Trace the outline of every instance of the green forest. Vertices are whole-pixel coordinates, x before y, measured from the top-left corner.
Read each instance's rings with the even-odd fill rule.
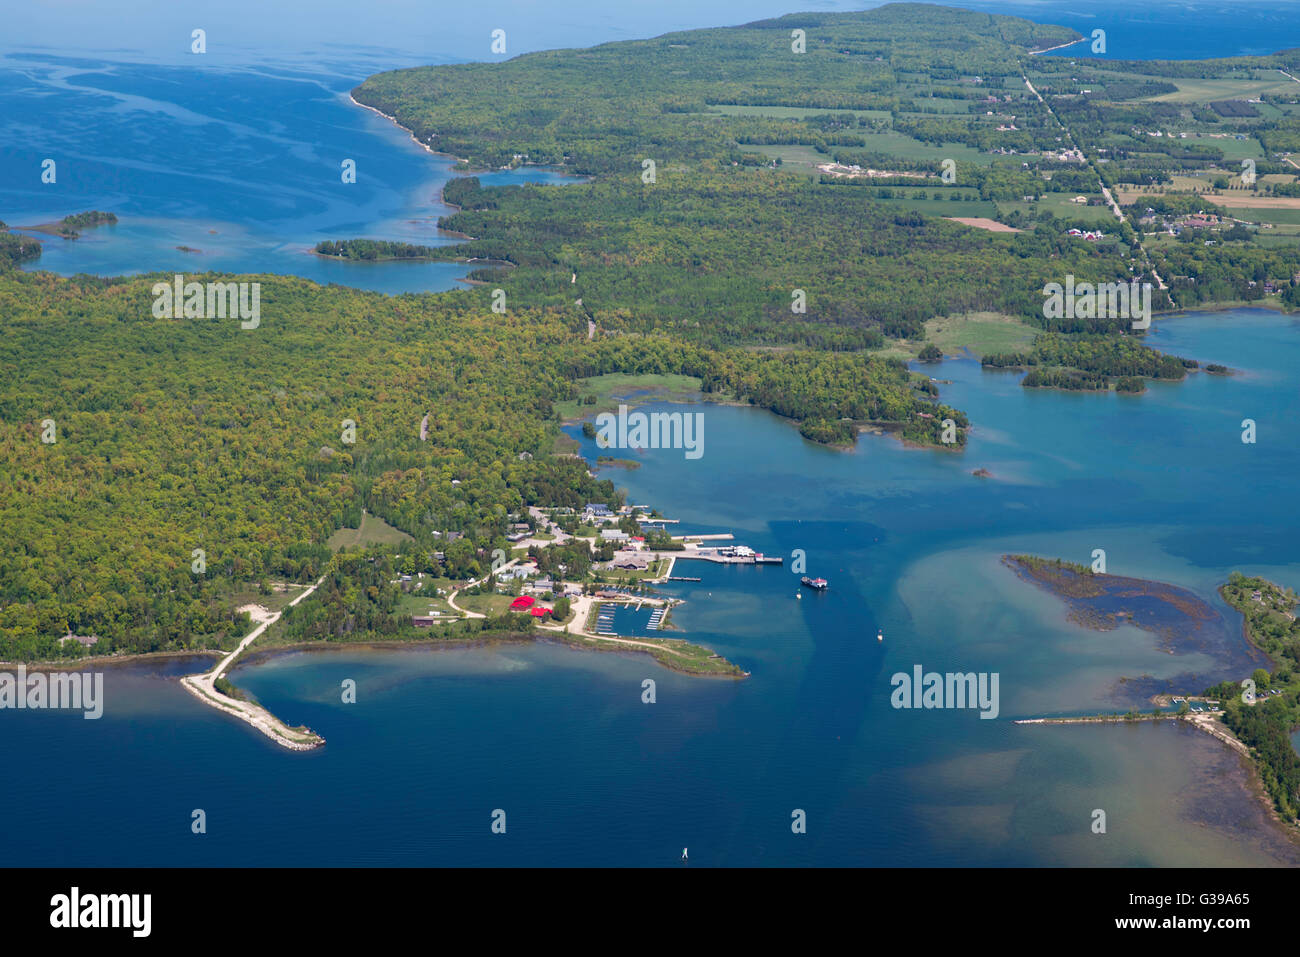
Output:
[[[1111,219],[1105,243],[1070,237],[1069,228],[1097,228],[1097,216],[1064,202],[1068,194],[1098,195],[1108,176],[1104,165],[1056,155],[1071,144],[1071,132],[1030,93],[1025,79],[1042,61],[1029,53],[1079,37],[1072,31],[1012,18],[916,4],[892,4],[863,14],[796,14],[731,28],[673,33],[650,40],[528,54],[502,63],[425,67],[378,74],[352,92],[358,101],[387,113],[432,147],[461,158],[466,169],[548,163],[591,178],[568,186],[483,187],[473,175],[448,183],[442,198],[457,209],[441,226],[477,238],[433,251],[436,258],[498,260],[514,268],[480,267],[471,275],[527,305],[577,305],[606,333],[659,331],[706,345],[870,353],[897,340],[920,341],[926,319],[984,311],[1005,313],[1057,333],[1115,335],[1129,324],[1113,319],[1044,319],[1042,287],[1070,275],[1092,282],[1152,282],[1156,311],[1174,306],[1151,270],[1156,261],[1178,278],[1174,290],[1238,299],[1256,295],[1245,279],[1225,284],[1218,275],[1285,275],[1294,254],[1282,249],[1207,252],[1199,269],[1143,248],[1132,223]],[[1058,373],[1036,372],[1029,384],[1110,387],[1098,368],[1065,366]],[[1164,95],[1176,86],[1146,80],[1108,89],[1127,98]],[[945,219],[990,213],[1016,230],[991,233]],[[1125,348],[1125,365],[1158,366],[1161,356],[1128,363],[1141,338]],[[868,180],[851,173],[849,163],[886,169]],[[1122,389],[1141,392],[1140,371],[1123,373]]]
[[[318,255],[349,260],[364,261],[376,261],[402,259],[429,259],[434,252],[433,248],[422,245],[400,242],[365,239],[353,239],[342,241],[322,241],[313,248]]]
[[[1079,70],[1029,54],[1079,37],[1074,31],[1014,18],[915,4],[894,4],[861,14],[812,13],[576,50],[545,51],[498,62],[382,72],[355,89],[356,100],[397,118],[422,143],[465,160],[460,171],[548,163],[590,179],[565,185],[486,188],[471,174],[451,181],[441,198],[459,208],[440,225],[473,238],[440,248],[342,237],[319,244],[318,254],[359,261],[393,258],[476,260],[469,290],[390,296],[280,276],[231,277],[261,282],[261,325],[251,330],[225,319],[156,319],[149,288],[163,276],[71,279],[17,268],[40,254],[40,243],[0,230],[0,510],[0,658],[52,658],[86,653],[64,634],[99,635],[95,653],[229,648],[251,623],[232,609],[287,582],[329,584],[285,618],[284,630],[310,641],[399,629],[386,562],[401,553],[402,568],[458,580],[483,575],[521,508],[620,502],[616,487],[557,449],[560,404],[579,400],[582,379],[609,374],[698,377],[702,389],[785,415],[811,441],[848,446],[864,427],[883,428],[917,444],[941,446],[947,418],[964,445],[968,418],[940,401],[938,386],[897,357],[923,350],[926,320],[975,312],[1006,313],[1042,330],[1028,352],[985,360],[1029,369],[1025,384],[1141,391],[1146,378],[1181,379],[1190,363],[1152,351],[1120,321],[1044,319],[1043,286],[1054,281],[1151,281],[1158,266],[1179,303],[1209,298],[1296,301],[1300,253],[1245,226],[1212,245],[1144,234],[1142,201],[1118,222],[1100,200],[1101,184],[1172,184],[1177,173],[1221,174],[1229,140],[1146,142],[1133,123],[1243,124],[1267,149],[1290,147],[1294,118],[1225,116],[1205,106],[1148,101],[1189,76],[1231,83],[1293,63],[1285,57],[1115,68],[1108,61]],[[335,554],[325,543],[337,529],[358,527],[364,509],[412,538],[372,554]],[[111,219],[96,211],[66,218],[58,228],[73,231]],[[1177,218],[1208,205],[1171,197],[1160,209]],[[1101,242],[1071,237],[1066,230],[1102,224]],[[1009,228],[995,232],[945,218],[993,219]],[[1030,76],[1053,105],[1050,113],[1025,86]],[[1075,93],[1080,74],[1107,98]],[[1281,164],[1261,156],[1261,176]],[[1157,289],[1155,309],[1173,304]]]
[[[741,397],[796,419],[818,441],[852,441],[856,421],[887,421],[918,442],[939,440],[935,415],[966,418],[938,404],[901,362],[846,352],[719,350],[657,334],[587,338],[587,317],[573,307],[513,307],[505,314],[492,313],[483,290],[392,297],[285,277],[260,275],[262,322],[255,330],[223,319],[157,319],[151,312],[153,275],[120,279],[66,278],[0,269],[0,308],[5,334],[0,350],[0,505],[7,534],[0,543],[0,658],[49,658],[83,653],[77,643],[58,644],[66,633],[99,635],[95,653],[227,647],[248,629],[234,596],[269,592],[276,582],[306,583],[337,569],[324,540],[368,510],[415,539],[401,547],[413,569],[463,579],[485,573],[493,548],[506,548],[507,515],[527,505],[567,506],[620,501],[612,482],[592,478],[579,458],[551,455],[560,423],[553,404],[579,398],[578,380],[607,372],[698,375],[706,390]],[[427,413],[430,434],[420,441],[420,423]]]
[[[1300,816],[1300,759],[1290,741],[1291,732],[1300,725],[1300,626],[1295,617],[1297,597],[1293,591],[1265,579],[1234,572],[1219,591],[1225,601],[1243,614],[1245,631],[1252,644],[1267,654],[1275,664],[1272,672],[1258,668],[1251,677],[1255,685],[1255,704],[1246,703],[1241,682],[1228,681],[1205,692],[1222,701],[1225,711],[1222,721],[1251,749],[1265,787],[1283,818],[1292,822]]]

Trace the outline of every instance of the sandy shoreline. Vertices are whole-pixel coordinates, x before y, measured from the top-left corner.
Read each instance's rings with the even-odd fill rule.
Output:
[[[1028,55],[1039,55],[1056,50],[1066,48],[1086,41],[1088,37],[1080,37],[1079,39],[1071,41],[1041,50],[1030,51]]]
[[[1247,790],[1253,793],[1264,809],[1268,820],[1293,844],[1300,846],[1300,825],[1293,825],[1283,820],[1265,787],[1260,770],[1248,747],[1229,730],[1216,720],[1215,714],[1199,713],[1180,715],[1167,713],[1159,717],[1149,714],[1140,714],[1132,718],[1121,715],[1101,715],[1061,718],[1016,719],[1013,723],[1019,725],[1129,724],[1140,722],[1180,721],[1212,737],[1237,754]]]
[[[349,92],[348,98],[354,105],[370,111],[383,118],[407,133],[415,144],[428,152],[437,156],[449,159],[459,164],[469,165],[466,159],[434,149],[426,143],[420,141],[414,132],[403,125],[393,117],[375,108],[359,102]]]

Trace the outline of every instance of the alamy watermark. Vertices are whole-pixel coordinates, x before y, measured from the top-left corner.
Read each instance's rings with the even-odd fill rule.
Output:
[[[84,710],[84,719],[93,720],[103,716],[103,672],[85,673],[60,672],[54,673],[35,672],[29,675],[24,665],[20,665],[16,674],[0,672],[0,709],[29,709],[33,710],[54,709]]]
[[[699,459],[703,453],[703,413],[629,412],[627,405],[620,405],[617,414],[608,412],[598,414],[595,420],[597,445],[602,448],[639,449],[685,449],[685,459]]]
[[[1133,330],[1150,328],[1152,289],[1151,283],[1140,283],[1135,279],[1128,283],[1076,283],[1073,274],[1066,276],[1066,283],[1047,283],[1042,290],[1044,296],[1043,315],[1046,319],[1105,318],[1131,319]]]
[[[176,274],[172,284],[161,282],[153,284],[151,292],[154,297],[152,313],[155,318],[165,319],[198,318],[214,319],[239,318],[241,329],[256,329],[260,323],[260,282],[186,282],[183,274]]]
[[[74,885],[67,894],[56,894],[51,899],[50,927],[58,929],[95,928],[100,929],[129,929],[136,938],[150,937],[152,894],[102,894],[84,893]]]
[[[999,694],[999,673],[950,673],[924,672],[921,664],[916,664],[912,673],[898,672],[891,677],[891,685],[895,689],[891,695],[891,704],[896,709],[952,709],[979,708],[981,719],[996,719],[1000,711]]]

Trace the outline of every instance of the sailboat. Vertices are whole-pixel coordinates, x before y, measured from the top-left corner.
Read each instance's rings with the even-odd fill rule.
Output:
[[[684,847],[682,853],[681,861],[688,861],[688,855],[687,851],[688,849]]]

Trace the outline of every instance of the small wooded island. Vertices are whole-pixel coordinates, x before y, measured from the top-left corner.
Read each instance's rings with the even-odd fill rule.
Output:
[[[81,230],[106,225],[115,225],[119,220],[114,213],[93,210],[66,216],[60,220],[31,227],[30,230],[52,233],[66,239],[77,239],[81,234]]]
[[[351,239],[339,241],[326,240],[319,243],[314,247],[314,253],[320,256],[351,261],[370,262],[400,260],[427,260],[435,258],[437,252],[431,247],[403,242],[362,239]]]

